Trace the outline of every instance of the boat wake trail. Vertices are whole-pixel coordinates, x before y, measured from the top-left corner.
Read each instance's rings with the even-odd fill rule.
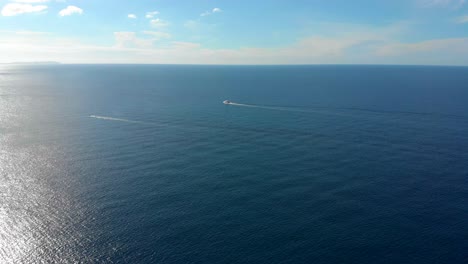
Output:
[[[257,108],[270,110],[283,111],[295,112],[310,113],[323,113],[322,111],[318,111],[309,109],[304,109],[288,107],[278,106],[268,106],[260,105],[244,104],[232,102],[228,101],[230,102],[225,103],[225,104],[234,106],[243,107]]]
[[[363,116],[359,114],[365,112],[370,113],[390,115],[401,115],[424,116],[428,116],[444,118],[454,118],[463,119],[468,121],[468,116],[456,115],[450,114],[434,113],[422,112],[400,111],[383,110],[352,107],[314,107],[314,109],[307,107],[299,107],[277,106],[272,106],[258,105],[237,103],[225,100],[227,101],[222,102],[227,105],[242,107],[257,108],[270,110],[283,111],[295,112],[308,113],[320,114],[324,115],[345,116]]]
[[[141,124],[153,124],[151,123],[141,121],[131,120],[127,119],[117,118],[105,116],[93,115],[88,116],[91,118],[92,118],[104,120],[114,121],[130,123]]]

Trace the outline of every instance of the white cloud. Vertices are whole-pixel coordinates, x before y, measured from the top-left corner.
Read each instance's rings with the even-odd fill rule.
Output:
[[[216,7],[217,8],[213,8],[212,10],[204,12],[205,13],[200,14],[200,16],[206,16],[216,13],[222,12],[222,10],[221,9]]]
[[[400,42],[390,43],[377,48],[375,60],[393,64],[409,64],[432,65],[461,65],[468,66],[468,38],[453,38],[451,39],[441,39],[429,40],[412,43],[404,43]]]
[[[197,21],[193,20],[189,20],[184,23],[184,27],[188,28],[189,29],[193,30],[197,28],[198,28],[200,23]]]
[[[159,14],[159,12],[157,11],[150,11],[152,12],[147,12],[145,17],[149,19],[150,19]]]
[[[426,0],[427,3],[425,4],[430,5],[436,6],[439,5],[447,5],[451,3],[453,1],[451,0]]]
[[[466,15],[461,17],[460,17],[456,19],[456,23],[461,23],[459,24],[468,23],[468,15]]]
[[[171,38],[171,35],[169,33],[157,31],[143,31],[143,35],[144,34],[151,36],[155,39],[157,40],[160,39],[166,39]]]
[[[45,34],[38,32],[0,32],[0,62],[17,61],[47,61],[51,60],[69,63],[175,63],[198,64],[374,64],[422,64],[445,65],[468,65],[468,38],[426,40],[418,42],[408,42],[398,41],[401,37],[401,25],[393,25],[385,27],[369,27],[348,25],[340,30],[334,31],[334,35],[326,34],[309,36],[283,46],[270,48],[256,47],[213,49],[196,42],[166,41],[171,35],[160,31],[124,32],[114,32],[115,44],[110,46],[88,45],[74,39],[59,38],[52,34]],[[331,27],[339,27],[339,25],[331,25]],[[160,43],[156,40],[165,41]]]
[[[131,44],[135,41],[136,37],[136,33],[134,32],[114,32],[114,36],[116,44],[114,45],[117,47],[123,47],[127,46]]]
[[[399,42],[387,44],[382,46],[377,49],[377,54],[381,56],[405,56],[409,54],[424,54],[425,56],[432,55],[439,53],[456,53],[461,54],[468,55],[468,38],[453,38],[451,39],[440,39],[430,40],[413,43],[403,43]]]
[[[34,31],[17,31],[13,33],[16,33],[14,34],[21,35],[33,36],[46,35],[51,34],[50,32]]]
[[[418,3],[423,7],[435,7],[433,8],[440,7],[444,7],[453,8],[457,9],[462,7],[466,2],[466,0],[418,0]]]
[[[128,14],[128,16],[127,17],[131,19],[135,19],[138,17],[134,14]]]
[[[42,3],[49,2],[49,0],[10,0],[11,2],[24,3]]]
[[[59,15],[63,17],[64,16],[69,16],[73,14],[82,14],[83,12],[84,11],[80,8],[75,6],[73,6],[69,5],[71,6],[67,6],[67,8],[63,9],[59,12]]]
[[[138,38],[136,33],[134,32],[114,32],[114,37],[116,42],[115,47],[122,48],[136,48],[145,49],[150,48],[153,44],[153,39],[150,39]]]
[[[136,32],[127,32],[123,31],[121,32],[114,32],[115,43],[115,47],[125,48],[150,49],[152,48],[155,41],[162,39],[167,39],[172,36],[168,33],[164,32],[152,31],[143,31],[143,36],[140,38]]]
[[[170,24],[166,21],[162,20],[158,18],[159,19],[154,19],[150,20],[150,25],[153,27],[158,28],[162,28],[167,26]]]
[[[45,5],[35,5],[27,4],[12,3],[5,5],[2,10],[1,13],[2,16],[14,16],[22,14],[31,13],[35,13],[45,11],[48,7]]]

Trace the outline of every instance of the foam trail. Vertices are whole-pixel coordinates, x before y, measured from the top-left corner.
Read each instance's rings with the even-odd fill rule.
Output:
[[[93,115],[88,116],[91,118],[107,120],[116,121],[131,123],[146,123],[144,122],[131,120],[119,118],[109,117],[105,116]]]
[[[400,114],[426,116],[437,116],[441,118],[456,118],[468,121],[468,116],[448,114],[438,113],[419,112],[401,111],[389,111],[385,110],[371,109],[352,107],[342,107],[330,108],[320,107],[324,110],[313,110],[309,108],[302,108],[282,106],[268,106],[245,104],[237,103],[233,102],[225,103],[225,104],[234,106],[243,107],[258,108],[271,110],[284,111],[294,112],[311,113],[336,116],[351,117],[362,117],[362,115],[359,115],[359,112],[370,112],[384,114]],[[354,114],[332,112],[335,110],[350,110],[354,112]],[[371,117],[367,116],[366,118],[380,118],[378,117]]]
[[[155,126],[161,126],[166,127],[167,125],[151,122],[146,122],[142,121],[132,120],[120,118],[111,117],[107,116],[91,115],[88,117],[92,118],[104,120],[115,121],[129,123],[137,124],[141,124]]]
[[[298,112],[313,113],[319,113],[324,114],[324,112],[320,111],[316,111],[308,109],[301,109],[285,107],[266,106],[258,105],[244,104],[232,102],[229,102],[228,105],[243,107],[257,108],[264,109],[282,111]]]

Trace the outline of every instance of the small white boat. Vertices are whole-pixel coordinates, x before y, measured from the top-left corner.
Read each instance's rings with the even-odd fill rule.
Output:
[[[232,103],[228,100],[224,100],[223,103],[224,104],[230,104]]]

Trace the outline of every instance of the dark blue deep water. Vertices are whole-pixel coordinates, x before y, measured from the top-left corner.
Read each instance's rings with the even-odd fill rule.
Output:
[[[381,263],[468,263],[468,67],[370,66],[233,66],[95,65],[7,66],[0,66],[0,263]],[[225,99],[245,105],[222,105]]]

